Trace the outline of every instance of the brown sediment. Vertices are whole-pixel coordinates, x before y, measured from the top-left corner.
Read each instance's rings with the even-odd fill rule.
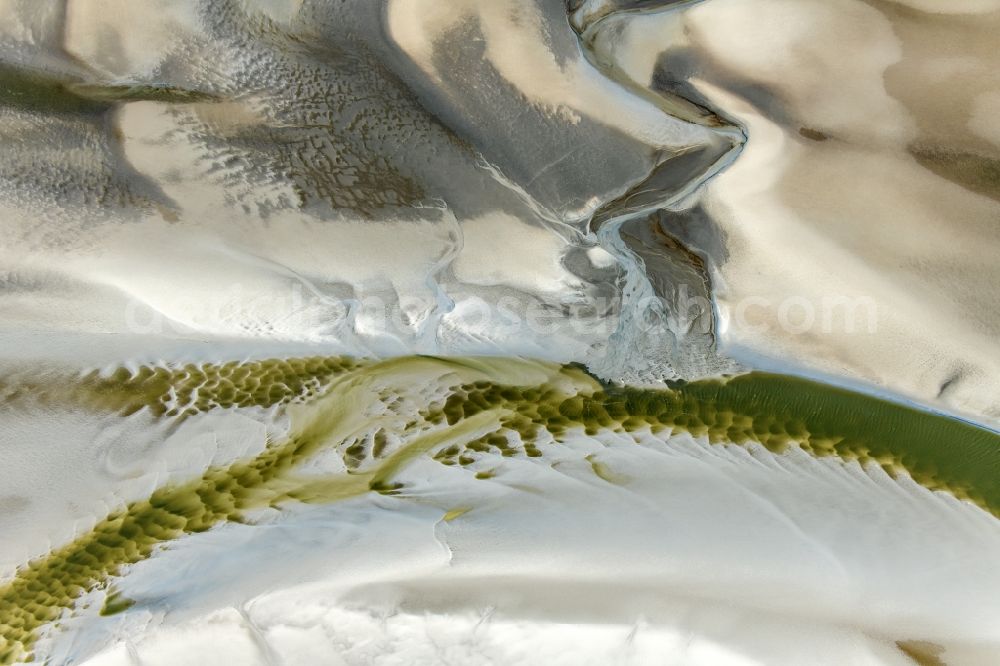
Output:
[[[939,176],[955,183],[968,190],[1000,201],[1000,159],[988,156],[941,146],[936,146],[923,143],[915,143],[909,147],[909,151],[919,164]]]
[[[897,641],[896,645],[903,653],[909,657],[919,666],[947,666],[946,662],[940,657],[944,650],[943,646],[931,642],[923,641]]]
[[[824,133],[817,130],[805,127],[799,128],[799,134],[804,138],[814,141],[820,142],[828,140],[829,136]]]

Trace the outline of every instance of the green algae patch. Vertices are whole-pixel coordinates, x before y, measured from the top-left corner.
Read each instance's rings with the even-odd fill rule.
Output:
[[[812,455],[881,466],[893,475],[904,472],[929,489],[949,492],[1000,516],[1000,435],[959,420],[805,379],[762,373],[676,384],[658,390],[604,385],[574,366],[510,359],[446,359],[415,357],[375,362],[332,357],[120,370],[111,374],[91,373],[57,391],[69,404],[130,414],[146,408],[156,416],[181,417],[212,409],[281,406],[293,425],[288,438],[268,445],[257,457],[207,469],[199,478],[169,484],[109,514],[79,538],[22,567],[0,589],[0,664],[29,659],[41,632],[72,610],[84,593],[109,589],[101,615],[123,613],[134,603],[113,589],[113,579],[154,554],[165,543],[230,522],[245,522],[253,510],[293,503],[330,503],[373,493],[406,497],[400,474],[418,459],[464,468],[480,480],[494,479],[505,458],[517,457],[549,464],[545,452],[572,437],[614,434],[637,443],[686,433],[714,445],[760,445],[780,455],[794,446]],[[341,471],[322,475],[304,473],[305,462],[333,450],[345,464]],[[609,483],[627,483],[595,455],[586,456],[595,476]],[[445,514],[445,522],[459,517],[457,510]]]
[[[596,476],[604,481],[613,485],[623,485],[627,478],[614,471],[606,464],[596,459],[595,455],[589,455],[586,459],[590,464],[593,472]]]
[[[189,416],[214,409],[268,407],[293,401],[305,401],[319,394],[333,378],[361,367],[363,362],[348,357],[313,357],[300,359],[277,359],[219,364],[188,364],[181,367],[143,366],[134,372],[122,368],[107,376],[94,372],[84,377],[78,386],[77,398],[85,404],[120,412],[125,416],[147,407],[157,417]]]
[[[12,580],[0,587],[0,664],[28,660],[43,628],[58,621],[85,593],[107,586],[113,577],[123,574],[127,566],[146,560],[164,543],[229,522],[244,522],[247,511],[267,507],[277,507],[286,502],[330,502],[357,497],[370,492],[390,492],[399,488],[391,476],[434,446],[450,444],[475,436],[495,417],[488,413],[454,426],[421,433],[389,453],[368,470],[316,479],[296,475],[298,466],[327,446],[337,447],[380,419],[365,416],[364,408],[379,399],[371,387],[372,374],[345,378],[309,411],[297,413],[303,423],[289,440],[271,445],[255,458],[208,470],[198,479],[159,488],[147,499],[130,503],[97,523],[91,531],[19,569]],[[118,613],[126,609],[112,595],[105,607]]]
[[[693,422],[705,423],[711,440],[738,443],[757,441],[778,452],[794,442],[811,454],[882,465],[890,474],[906,470],[919,484],[934,490],[943,490],[971,501],[1000,517],[1000,434],[957,419],[844,389],[799,378],[763,373],[751,373],[722,381],[693,382],[677,388],[677,394],[682,395]]]
[[[471,507],[461,507],[459,508],[453,509],[445,513],[441,520],[444,522],[451,522],[457,519],[471,511]]]
[[[930,490],[946,491],[1000,516],[1000,434],[960,420],[806,379],[758,372],[732,377],[675,384],[663,390],[583,384],[575,391],[554,383],[538,386],[510,386],[481,381],[455,387],[441,408],[441,415],[450,425],[490,408],[503,409],[498,430],[463,445],[439,450],[435,457],[444,464],[466,466],[486,457],[521,455],[541,458],[543,444],[560,442],[569,431],[581,431],[590,437],[605,432],[629,434],[685,432],[715,444],[760,444],[778,455],[794,445],[817,457],[835,457],[865,465],[878,464],[892,476],[904,472]]]
[[[91,410],[113,412],[126,417],[144,409],[157,418],[184,418],[216,409],[265,408],[310,400],[323,392],[334,378],[363,367],[367,361],[346,357],[310,357],[304,358],[230,362],[221,364],[188,364],[177,366],[142,366],[134,370],[122,367],[108,373],[93,370],[81,376],[54,375],[36,376],[23,372],[0,379],[0,403],[9,406],[39,404],[49,407],[83,407]]]
[[[107,596],[104,604],[100,612],[100,616],[112,616],[121,613],[135,605],[136,601],[123,596],[119,591],[112,591]]]

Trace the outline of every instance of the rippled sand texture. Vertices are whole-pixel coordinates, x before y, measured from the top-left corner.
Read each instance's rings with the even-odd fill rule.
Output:
[[[586,600],[595,585],[610,604],[589,608],[590,621],[621,623],[644,613],[663,614],[665,627],[676,626],[674,605],[645,598],[656,591],[695,597],[687,603],[710,616],[719,584],[731,601],[780,616],[799,611],[818,634],[844,632],[862,642],[836,657],[893,651],[895,644],[923,640],[953,651],[987,654],[998,648],[995,559],[1000,553],[1000,436],[961,422],[807,381],[757,373],[654,390],[605,386],[576,367],[514,360],[409,358],[365,363],[343,358],[311,358],[83,373],[74,377],[60,370],[10,380],[5,392],[7,408],[25,392],[38,400],[12,407],[18,413],[50,412],[44,429],[57,432],[65,419],[78,420],[76,431],[62,431],[56,445],[89,448],[89,457],[76,462],[74,505],[37,503],[30,479],[12,480],[4,527],[23,536],[3,548],[2,557],[20,563],[0,589],[0,664],[34,657],[72,664],[112,639],[179,612],[196,612],[306,582],[331,586],[327,602],[370,614],[384,595],[408,611],[464,615],[478,604],[497,604],[514,619],[564,617],[559,589]],[[71,539],[37,556],[46,539],[78,526],[95,500],[108,510]],[[374,557],[369,570],[328,578],[336,561]],[[796,639],[756,647],[750,654],[794,655]],[[589,549],[606,547],[630,559],[610,568]],[[741,547],[742,576],[696,562],[730,562]],[[5,457],[13,465],[37,453],[7,443]],[[429,539],[439,556],[426,563],[410,551]],[[921,572],[958,559],[963,567],[928,578]],[[386,646],[378,658],[401,658],[411,646]],[[344,513],[366,518],[344,535]],[[275,531],[287,541],[284,555],[268,542]],[[941,590],[910,589],[914,575]],[[369,629],[345,632],[347,641],[364,641]],[[583,549],[567,561],[560,555],[571,542]],[[389,540],[385,552],[373,553],[371,538]],[[833,586],[817,557],[839,572]],[[498,564],[524,539],[514,563]],[[35,536],[15,526],[23,520],[36,523]],[[35,467],[33,474],[61,476],[57,469]],[[319,569],[287,565],[305,558]],[[412,523],[423,538],[394,525]],[[105,436],[87,441],[97,427]],[[734,531],[734,512],[744,524]],[[181,638],[176,649],[193,649]]]
[[[702,376],[737,366],[713,353],[717,342],[748,364],[794,364],[874,384],[983,419],[998,416],[997,229],[998,9],[990,2],[927,3],[797,0],[665,2],[503,0],[496,2],[189,2],[4,0],[2,7],[3,150],[0,201],[5,221],[3,327],[324,343],[352,353],[518,353],[587,363],[604,376],[643,379]],[[693,310],[677,295],[682,284],[698,297],[713,295],[720,320],[700,325],[713,311]],[[546,320],[548,329],[496,325],[533,313]],[[814,325],[798,331],[804,307],[815,312]],[[703,194],[697,187],[722,169]]]
[[[992,1],[710,0],[677,15],[659,14],[626,21],[611,53],[630,76],[658,88],[690,90],[692,86],[746,127],[750,140],[738,161],[711,184],[701,204],[726,240],[712,255],[721,275],[717,292],[725,338],[734,353],[781,362],[791,356],[832,374],[859,377],[924,400],[995,420],[1000,413],[1000,290],[1000,262],[996,261],[1000,238],[1000,3]],[[818,325],[798,335],[781,328],[777,304],[799,298],[792,319],[796,327],[803,319],[801,301],[813,305]],[[832,309],[830,331],[820,326],[823,299],[862,299],[853,334],[842,323],[846,307]],[[678,43],[658,50],[664,34],[678,35]],[[868,306],[877,310],[877,327],[867,330]],[[742,327],[737,321],[739,304],[749,304]],[[749,299],[768,298],[770,307]]]
[[[4,248],[6,329],[55,328],[77,332],[258,339],[334,345],[351,353],[462,352],[519,353],[604,364],[607,374],[657,377],[706,373],[733,365],[714,357],[711,328],[694,336],[683,355],[685,323],[674,321],[628,346],[608,341],[649,288],[631,251],[588,230],[591,218],[618,223],[627,215],[647,215],[668,200],[683,197],[729,162],[743,141],[742,131],[705,114],[670,114],[669,105],[640,87],[611,79],[591,62],[559,2],[252,2],[4,2],[6,80],[2,198],[9,242]],[[503,323],[533,314],[546,321],[545,332]],[[667,262],[691,263],[683,251]],[[705,290],[704,270],[694,288]]]
[[[0,648],[0,664],[391,664],[486,663],[683,664],[996,664],[1000,646],[1000,435],[1000,268],[1000,0],[0,0]]]

